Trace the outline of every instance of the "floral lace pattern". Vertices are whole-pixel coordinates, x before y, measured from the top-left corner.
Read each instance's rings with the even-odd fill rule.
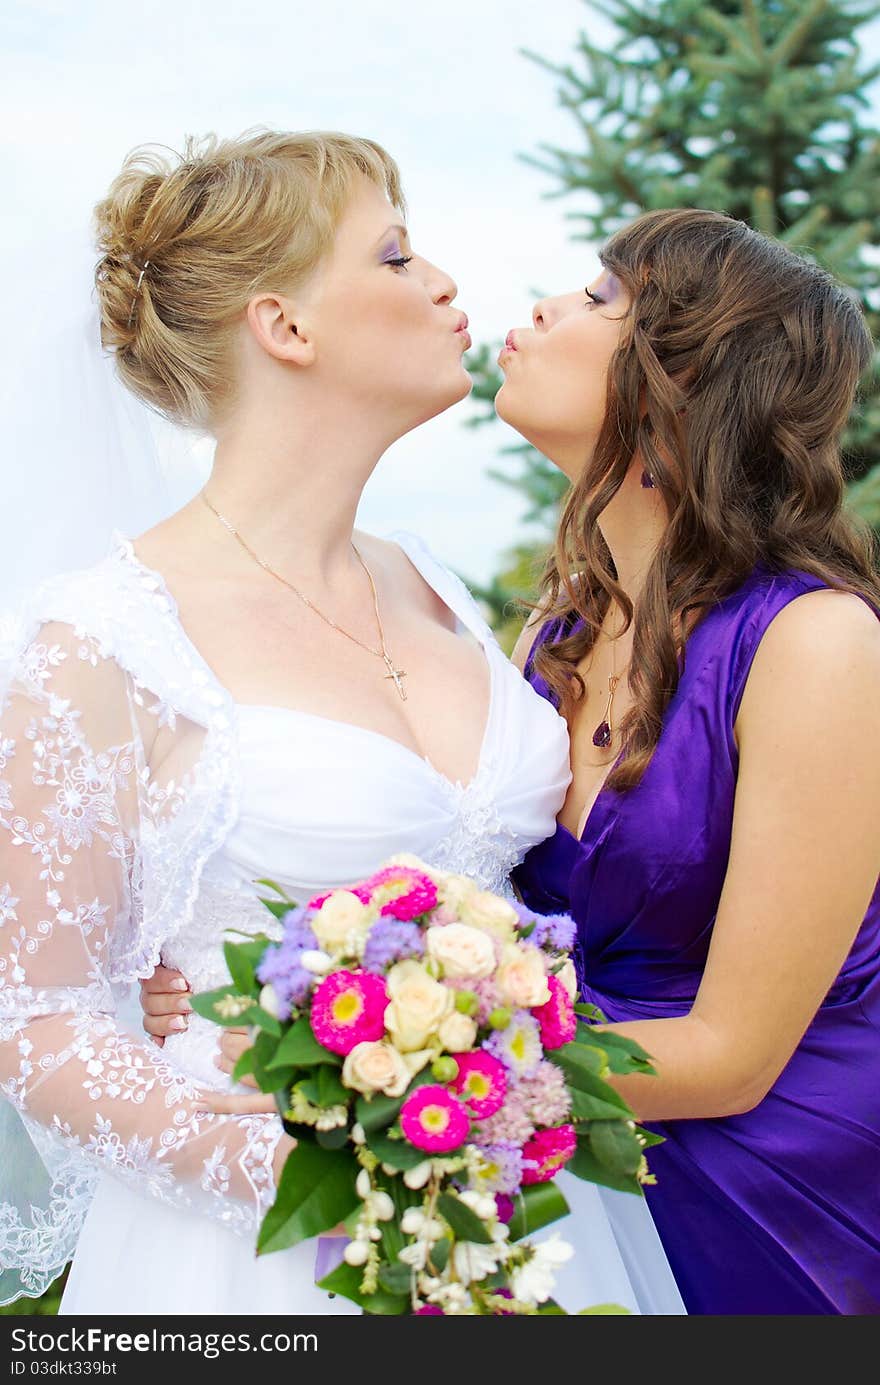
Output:
[[[146,591],[142,575],[115,556],[97,568],[45,586],[22,616],[13,649],[4,650],[0,737],[0,1082],[4,1155],[0,1203],[0,1299],[41,1292],[69,1258],[98,1177],[106,1170],[163,1201],[200,1212],[250,1236],[273,1195],[272,1161],[282,1127],[275,1116],[219,1117],[199,1109],[205,1083],[154,1045],[124,1032],[115,1015],[118,986],[151,972],[162,947],[192,916],[202,866],[228,830],[236,800],[232,711],[182,645],[174,646],[161,593]]]

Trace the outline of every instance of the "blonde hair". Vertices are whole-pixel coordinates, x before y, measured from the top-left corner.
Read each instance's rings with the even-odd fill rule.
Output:
[[[155,145],[133,149],[94,214],[97,249],[101,256],[95,270],[104,347],[114,350],[120,378],[143,401],[179,424],[210,429],[234,400],[233,344],[240,317],[251,296],[264,291],[292,291],[307,278],[330,249],[337,228],[359,174],[381,187],[396,208],[404,205],[397,165],[377,143],[335,132],[285,133],[259,129],[231,139],[187,137],[182,156]]]

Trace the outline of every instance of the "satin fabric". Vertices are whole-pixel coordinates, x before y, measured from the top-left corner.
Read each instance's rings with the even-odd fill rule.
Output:
[[[688,1312],[710,1314],[856,1314],[880,1312],[880,890],[878,886],[847,959],[789,1063],[763,1102],[742,1116],[656,1124],[666,1141],[649,1152],[658,1185],[645,1191]],[[694,1001],[706,962],[729,855],[738,763],[733,727],[755,651],[771,620],[794,598],[824,585],[818,578],[794,570],[775,575],[760,566],[744,584],[705,615],[686,644],[681,681],[667,710],[656,751],[641,784],[626,794],[603,787],[578,840],[563,827],[532,851],[513,876],[527,904],[538,910],[570,910],[576,921],[583,998],[599,1006],[611,1022],[687,1015]],[[538,693],[555,700],[533,666],[534,649],[525,672]],[[558,620],[541,628],[534,648],[563,634]]]

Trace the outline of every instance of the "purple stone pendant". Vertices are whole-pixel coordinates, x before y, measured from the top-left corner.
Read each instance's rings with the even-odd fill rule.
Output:
[[[644,488],[655,488],[655,482],[652,474],[647,469],[643,469],[641,477],[641,486]]]
[[[611,744],[612,734],[611,716],[614,693],[621,677],[613,674],[609,679],[609,694],[604,717],[593,733],[592,742],[597,748],[605,748]]]

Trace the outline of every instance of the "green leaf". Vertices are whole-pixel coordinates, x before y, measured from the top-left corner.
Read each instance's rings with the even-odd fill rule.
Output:
[[[281,1038],[282,1030],[281,1022],[271,1015],[260,1006],[255,1003],[247,1013],[246,1020],[248,1025],[266,1032],[277,1038]]]
[[[450,1239],[444,1236],[432,1245],[430,1256],[430,1263],[439,1275],[442,1273],[448,1262],[452,1247],[452,1243]]]
[[[275,901],[261,898],[260,901],[273,915],[276,919],[281,920],[289,911],[294,906],[289,903],[281,901]]]
[[[578,1031],[574,1041],[578,1045],[579,1055],[586,1065],[595,1075],[600,1077],[609,1070],[610,1065],[605,1050],[599,1046],[598,1040],[590,1040],[582,1037]]]
[[[514,1215],[509,1225],[511,1241],[519,1240],[569,1213],[569,1206],[565,1198],[553,1181],[527,1186],[516,1200]]]
[[[412,1279],[412,1271],[410,1267],[399,1262],[381,1266],[379,1273],[379,1280],[381,1285],[390,1292],[397,1295],[409,1295]]]
[[[299,1143],[287,1157],[273,1204],[264,1218],[258,1237],[258,1253],[268,1253],[287,1248],[332,1229],[347,1217],[359,1201],[355,1187],[358,1164],[349,1149],[335,1151],[320,1148],[313,1144]]]
[[[620,1305],[608,1303],[593,1306],[580,1310],[577,1315],[631,1315],[630,1310]]]
[[[298,907],[296,902],[291,898],[280,884],[269,878],[262,878],[255,881],[254,884],[266,886],[285,901],[288,909]]]
[[[437,1203],[438,1210],[448,1223],[457,1240],[468,1241],[480,1244],[491,1244],[491,1237],[480,1218],[454,1193],[444,1193],[439,1196]]]
[[[606,1015],[596,1006],[590,1003],[580,1003],[574,1005],[574,1011],[578,1015],[600,1023],[607,1023]]]
[[[424,1151],[419,1150],[403,1139],[392,1139],[384,1129],[367,1133],[367,1146],[381,1161],[398,1170],[404,1170],[412,1168],[423,1162],[428,1157]]]
[[[328,1131],[316,1130],[315,1139],[318,1146],[324,1149],[333,1150],[341,1148],[348,1143],[349,1135],[347,1126],[340,1126]]]
[[[620,1074],[638,1071],[652,1073],[654,1072],[650,1055],[634,1040],[610,1030],[594,1031],[588,1026],[579,1026],[577,1041],[583,1044],[589,1044],[599,1048],[607,1054],[609,1066],[612,1072]]]
[[[556,1301],[548,1298],[537,1310],[537,1315],[567,1315],[566,1310],[559,1305]]]
[[[254,1071],[254,1060],[255,1056],[253,1046],[250,1046],[241,1054],[234,1067],[232,1075],[233,1081],[239,1082],[245,1075],[253,1075]]]
[[[567,1171],[584,1180],[614,1189],[643,1196],[641,1186],[635,1176],[615,1172],[598,1160],[586,1141],[579,1140],[577,1149],[573,1157],[566,1166]]]
[[[325,1291],[338,1294],[347,1298],[359,1305],[369,1314],[388,1316],[406,1314],[409,1309],[409,1296],[391,1293],[380,1286],[373,1295],[365,1295],[361,1293],[360,1286],[363,1276],[363,1269],[350,1266],[344,1262],[318,1282],[318,1287]]]
[[[291,1064],[300,1067],[310,1067],[321,1064],[341,1065],[340,1057],[324,1048],[315,1037],[308,1017],[300,1016],[283,1036],[274,1059],[267,1065],[270,1069]]]
[[[310,1076],[298,1082],[298,1088],[312,1104],[325,1108],[337,1105],[348,1105],[353,1095],[350,1089],[345,1086],[338,1074],[338,1070],[326,1064],[322,1064],[314,1069]]]
[[[633,1114],[627,1103],[611,1085],[593,1072],[594,1057],[590,1056],[590,1051],[579,1044],[572,1043],[550,1052],[546,1055],[562,1069],[570,1087],[582,1093],[592,1096],[617,1109],[618,1115],[632,1118]]]
[[[246,996],[241,996],[234,984],[228,984],[207,992],[203,992],[190,996],[191,1008],[199,1015],[222,1027],[241,1027],[247,1023],[246,1016],[251,1009],[255,1008],[252,999]],[[238,1001],[247,1000],[248,1004],[237,1013],[227,1017],[218,1013],[215,1006],[229,998]]]
[[[626,1174],[635,1174],[641,1162],[643,1150],[635,1132],[622,1122],[600,1122],[590,1127],[589,1138],[592,1149],[598,1159],[610,1169]]]
[[[287,1085],[284,1072],[278,1071],[268,1074],[268,1066],[278,1049],[278,1039],[273,1035],[263,1030],[256,1033],[252,1047],[253,1059],[252,1073],[261,1091],[273,1092]]]
[[[246,950],[248,944],[242,944],[226,941],[223,946],[225,960],[231,976],[239,992],[243,995],[252,995],[256,999],[259,993],[258,985],[255,976],[254,965]]]
[[[363,1096],[358,1097],[355,1110],[356,1118],[368,1136],[371,1132],[386,1128],[396,1120],[403,1103],[403,1098],[393,1098],[382,1095],[376,1095],[369,1099]]]
[[[571,1101],[571,1114],[575,1122],[586,1121],[620,1121],[622,1114],[620,1107],[609,1102],[602,1097],[597,1097],[573,1087],[569,1087],[569,1093]]]

